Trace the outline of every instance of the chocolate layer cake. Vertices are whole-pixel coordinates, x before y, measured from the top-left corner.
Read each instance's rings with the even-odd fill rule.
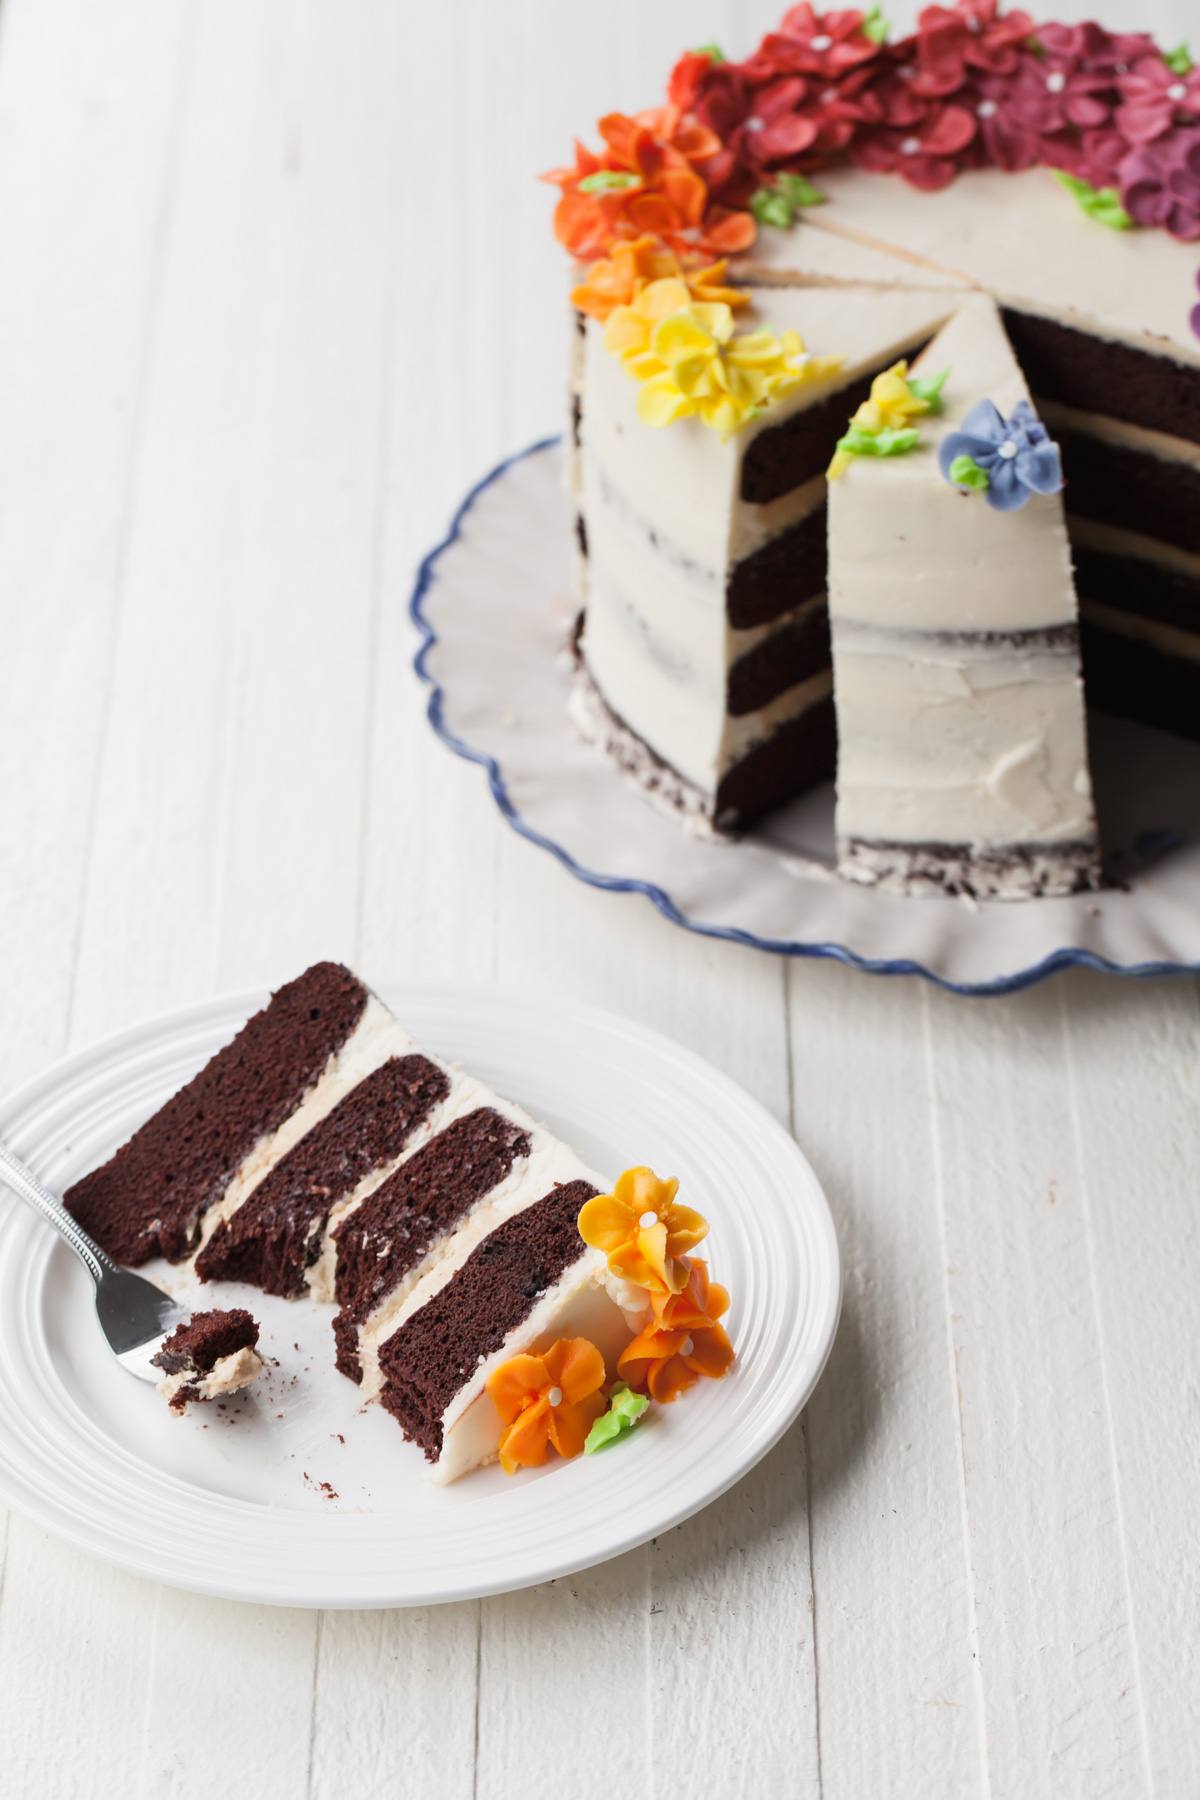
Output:
[[[222,1219],[230,1216],[253,1186],[367,1074],[394,1055],[413,1051],[412,1042],[363,984],[341,965],[322,962],[279,990],[263,1010],[105,1164],[66,1191],[63,1203],[89,1234],[118,1261],[137,1266],[158,1254],[180,1262]]]
[[[577,1180],[558,1187],[500,1224],[463,1259],[436,1271],[416,1289],[378,1350],[382,1402],[424,1452],[439,1483],[452,1481],[467,1469],[495,1458],[502,1422],[484,1388],[489,1374],[510,1356],[543,1350],[560,1337],[584,1336],[604,1354],[610,1380],[615,1377],[617,1358],[631,1336],[629,1326],[606,1290],[606,1258],[583,1243],[576,1224],[581,1207],[598,1191],[590,1182]]]
[[[544,1348],[565,1331],[587,1335],[613,1362],[635,1330],[606,1291],[606,1259],[583,1245],[575,1225],[581,1205],[608,1184],[544,1126],[462,1070],[420,1050],[376,995],[338,964],[318,964],[285,988],[108,1162],[68,1192],[72,1209],[113,1255],[138,1262],[167,1247],[178,1258],[189,1253],[201,1279],[243,1281],[276,1295],[338,1302],[333,1326],[337,1365],[370,1400],[381,1397],[436,1463],[436,1479],[449,1480],[496,1454],[501,1418],[482,1390],[482,1378],[504,1348]],[[175,1408],[243,1386],[260,1369],[252,1315],[239,1310],[198,1315],[163,1346],[164,1391]],[[449,1362],[434,1357],[434,1337],[445,1330],[466,1361],[456,1386]]]
[[[261,1372],[264,1365],[256,1350],[260,1328],[250,1313],[241,1309],[195,1313],[189,1322],[179,1326],[167,1339],[152,1361],[165,1372],[158,1389],[174,1410],[183,1411],[188,1403],[214,1400],[248,1386]]]

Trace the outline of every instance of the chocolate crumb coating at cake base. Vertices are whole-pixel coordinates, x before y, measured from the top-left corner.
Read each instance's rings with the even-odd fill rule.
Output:
[[[500,1350],[541,1298],[587,1250],[576,1226],[581,1207],[598,1192],[589,1182],[579,1180],[564,1184],[498,1226],[474,1250],[454,1277],[382,1345],[379,1358],[385,1381],[381,1402],[399,1421],[407,1438],[419,1444],[429,1461],[436,1462],[442,1450],[442,1416],[480,1362]]]
[[[334,1322],[338,1370],[357,1382],[363,1380],[358,1351],[358,1328],[419,1263],[436,1241],[451,1231],[477,1203],[506,1180],[518,1159],[530,1154],[531,1136],[525,1129],[494,1109],[485,1106],[453,1122],[407,1161],[334,1230],[337,1249],[335,1291],[340,1310]]]
[[[981,899],[1010,900],[1044,897],[1065,897],[1078,892],[1099,890],[1103,884],[1098,848],[1093,840],[1035,845],[1006,845],[995,850],[966,845],[889,843],[839,838],[839,873],[847,879],[900,895],[935,894]]]
[[[188,1403],[213,1398],[216,1392],[228,1392],[245,1385],[261,1371],[262,1363],[255,1353],[259,1335],[259,1325],[245,1308],[195,1313],[188,1322],[179,1326],[166,1340],[152,1361],[165,1372],[160,1388],[175,1411],[182,1411]],[[228,1364],[228,1378],[210,1392],[207,1379]]]
[[[194,1245],[201,1217],[218,1200],[253,1146],[283,1123],[354,1029],[368,1002],[368,989],[342,965],[327,962],[316,965],[277,992],[262,1011],[106,1163],[66,1191],[63,1204],[82,1227],[117,1261],[137,1266],[158,1253],[178,1262]]]
[[[252,1283],[267,1292],[291,1298],[304,1291],[307,1269],[320,1249],[322,1230],[331,1212],[373,1172],[399,1157],[418,1128],[447,1096],[450,1084],[446,1073],[427,1058],[419,1054],[390,1059],[367,1076],[281,1159],[230,1218],[222,1221],[195,1262],[202,1280],[231,1279]]]

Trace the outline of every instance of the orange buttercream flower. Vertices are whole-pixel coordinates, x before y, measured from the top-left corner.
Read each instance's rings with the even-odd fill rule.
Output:
[[[724,259],[702,269],[686,269],[674,252],[648,233],[638,238],[614,242],[609,257],[591,264],[584,282],[574,289],[570,298],[575,306],[603,324],[618,305],[629,305],[652,282],[670,277],[683,280],[692,299],[705,304],[724,304],[734,307],[749,303],[749,293],[723,285],[727,264]]]
[[[490,1374],[485,1385],[506,1427],[499,1444],[500,1461],[506,1473],[513,1473],[518,1466],[541,1466],[551,1444],[565,1459],[581,1455],[590,1428],[607,1407],[603,1392],[605,1367],[602,1355],[587,1339],[559,1339],[543,1356],[521,1354],[509,1359]]]
[[[578,1228],[586,1244],[606,1252],[610,1273],[654,1292],[680,1294],[688,1284],[689,1265],[680,1259],[707,1235],[708,1224],[700,1214],[675,1202],[678,1180],[661,1181],[649,1167],[627,1169],[617,1180],[612,1195],[599,1195],[588,1201],[579,1213]]]
[[[598,123],[607,148],[599,156],[577,142],[575,167],[552,170],[543,178],[563,189],[555,215],[555,233],[561,243],[581,260],[602,256],[617,241],[651,234],[685,257],[722,256],[744,250],[755,240],[756,225],[752,215],[708,204],[708,186],[689,158],[704,160],[721,147],[709,129],[682,117],[671,106],[637,117],[610,113]]]
[[[634,1388],[647,1388],[652,1397],[661,1402],[671,1402],[702,1377],[718,1379],[725,1375],[734,1360],[735,1352],[723,1327],[717,1322],[729,1307],[729,1296],[723,1288],[708,1281],[707,1266],[703,1259],[692,1259],[688,1284],[682,1293],[653,1295],[654,1322],[628,1345],[618,1361],[619,1374]]]

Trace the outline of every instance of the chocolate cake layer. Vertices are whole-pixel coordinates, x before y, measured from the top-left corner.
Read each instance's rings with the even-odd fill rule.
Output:
[[[1200,632],[1200,580],[1147,559],[1110,553],[1073,542],[1072,548],[1076,589],[1081,602],[1094,602],[1193,632]]]
[[[731,625],[740,630],[765,624],[824,590],[826,582],[826,508],[823,504],[732,567],[726,581],[726,612]]]
[[[151,1360],[168,1375],[191,1369],[201,1374],[210,1372],[218,1361],[242,1349],[256,1347],[260,1329],[250,1312],[242,1308],[195,1313],[189,1322],[181,1325],[165,1340],[160,1350]]]
[[[1143,641],[1097,627],[1085,614],[1082,623],[1082,653],[1085,687],[1090,708],[1139,722],[1192,739],[1200,739],[1200,661],[1168,654]]]
[[[1061,449],[1066,489],[1065,499],[1072,514],[1138,533],[1188,551],[1200,553],[1200,470],[1184,462],[1169,461],[1146,452],[1112,444],[1085,433],[1057,426],[1054,433]]]
[[[367,1004],[368,990],[342,965],[322,962],[279,990],[261,1012],[104,1165],[67,1190],[63,1203],[89,1234],[117,1261],[137,1265],[160,1253],[177,1262],[193,1247],[203,1212],[220,1198],[239,1166],[261,1139],[279,1128],[352,1033]]]
[[[755,711],[791,687],[832,666],[828,609],[822,604],[809,613],[774,632],[733,663],[728,673],[727,708],[731,716],[742,716]]]
[[[1036,402],[1039,395],[1088,412],[1102,411],[1106,415],[1194,442],[1200,442],[1200,369],[1114,340],[1103,339],[1044,317],[1006,308],[1001,311],[1005,329]]]
[[[500,1350],[509,1334],[527,1317],[542,1294],[552,1287],[585,1250],[576,1225],[580,1209],[598,1190],[581,1179],[559,1187],[496,1228],[476,1248],[450,1281],[381,1346],[380,1363],[385,1379],[381,1402],[399,1421],[407,1438],[418,1443],[432,1463],[442,1450],[442,1415],[480,1361]]]
[[[751,504],[765,504],[784,495],[826,469],[854,411],[869,395],[876,369],[833,393],[823,402],[794,413],[780,425],[761,430],[746,449],[741,468],[741,499]]]
[[[476,1204],[507,1178],[517,1160],[530,1152],[530,1134],[493,1108],[481,1108],[455,1121],[408,1160],[334,1230],[337,1251],[335,1291],[341,1309],[334,1321],[338,1369],[361,1382],[357,1343],[358,1328],[418,1263],[436,1240],[454,1228]]]
[[[196,1270],[203,1280],[231,1279],[249,1282],[271,1293],[293,1298],[304,1290],[306,1269],[320,1251],[322,1230],[331,1211],[371,1173],[399,1157],[416,1130],[449,1093],[449,1079],[439,1067],[420,1054],[391,1059],[368,1075],[269,1172],[230,1219],[219,1225],[196,1261]]]
[[[821,781],[833,778],[836,764],[836,724],[833,698],[828,696],[783,726],[774,736],[755,749],[730,770],[721,781],[716,798],[715,822],[721,830],[736,830],[748,826],[771,810]]]

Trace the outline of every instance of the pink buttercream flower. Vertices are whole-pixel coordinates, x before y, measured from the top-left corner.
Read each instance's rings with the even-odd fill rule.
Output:
[[[1012,112],[1021,123],[1045,137],[1070,128],[1094,129],[1109,123],[1115,96],[1112,76],[1101,71],[1087,69],[1074,58],[1056,55],[1037,56],[1023,52],[1011,84]]]
[[[910,128],[862,127],[850,145],[850,157],[860,167],[875,173],[896,172],[916,188],[932,192],[951,183],[977,133],[976,115],[961,105],[932,105],[922,121]]]
[[[1027,126],[1013,110],[1011,79],[1006,76],[982,75],[956,95],[957,103],[973,108],[978,123],[979,141],[989,162],[1009,173],[1031,168],[1041,160],[1041,143],[1038,134]]]
[[[1162,227],[1184,242],[1200,239],[1200,128],[1178,129],[1152,143],[1137,146],[1122,161],[1118,173],[1122,203],[1137,225]]]
[[[1116,111],[1116,124],[1131,144],[1147,143],[1162,136],[1178,123],[1194,121],[1200,114],[1200,68],[1194,68],[1185,75],[1177,73],[1157,55],[1137,57],[1127,72],[1117,77],[1122,100]]]
[[[959,0],[953,9],[938,5],[927,6],[920,14],[916,36],[916,69],[913,85],[918,92],[935,98],[959,93],[971,70],[987,75],[1009,75],[1017,69],[1017,48],[1034,33],[1034,20],[1022,10],[998,17],[997,0]]]
[[[1043,49],[1052,56],[1069,59],[1091,72],[1106,72],[1114,76],[1124,73],[1138,56],[1157,53],[1153,38],[1143,33],[1111,33],[1093,21],[1070,26],[1052,23],[1037,27],[1037,37]]]

